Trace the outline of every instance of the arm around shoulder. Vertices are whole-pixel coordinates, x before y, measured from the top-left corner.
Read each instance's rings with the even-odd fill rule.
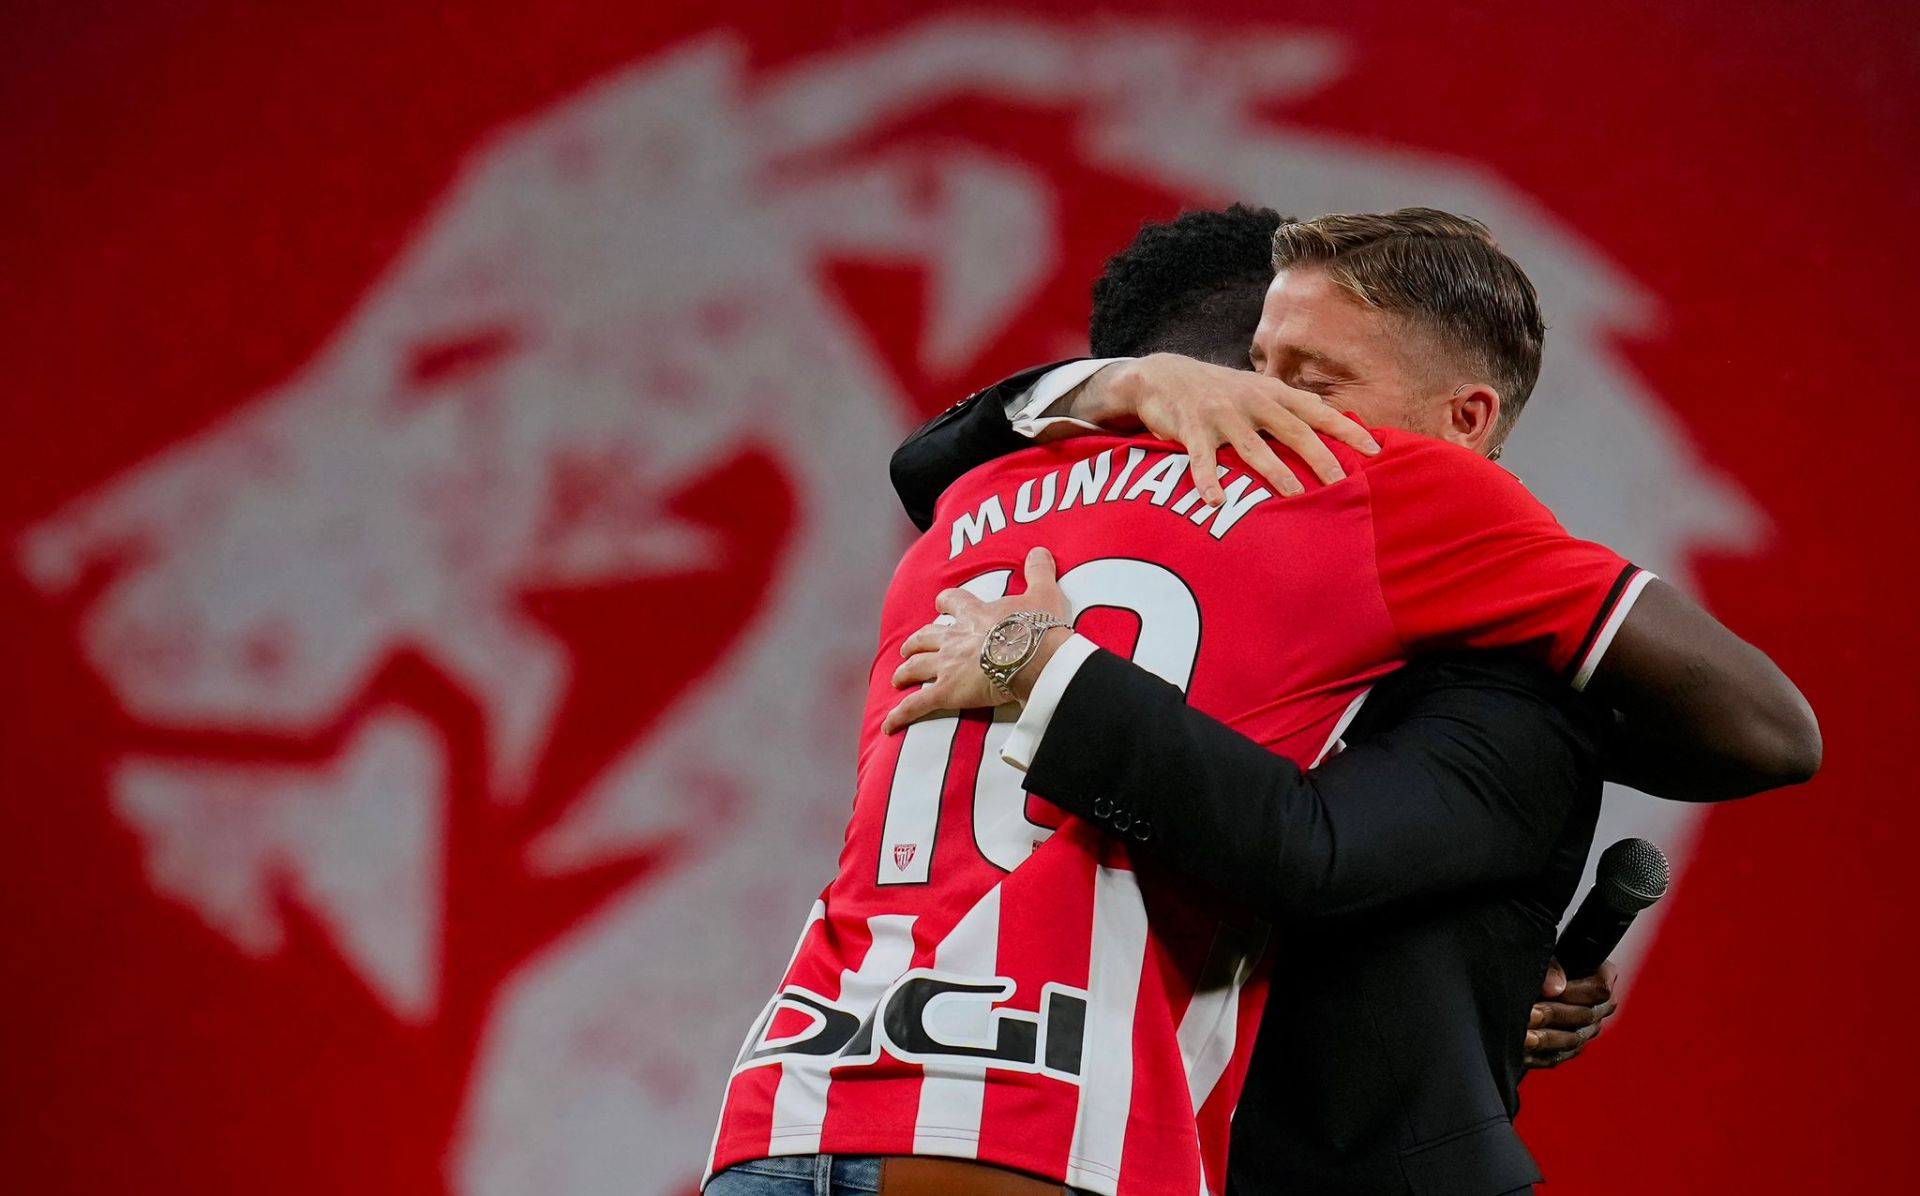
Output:
[[[1823,742],[1815,713],[1798,688],[1767,655],[1742,639],[1676,589],[1656,580],[1645,587],[1594,670],[1587,690],[1619,712],[1616,735],[1609,744],[1608,763],[1613,778],[1658,796],[1697,801],[1725,800],[1811,780],[1822,764]]]
[[[1014,429],[1006,410],[1010,400],[1026,391],[1053,366],[1043,366],[1016,374],[978,392],[918,427],[894,452],[889,463],[890,479],[909,518],[922,532],[931,527],[939,498],[954,481],[978,465],[1030,446],[1032,442]]]
[[[1271,919],[1346,916],[1469,887],[1538,874],[1582,788],[1598,786],[1597,738],[1566,688],[1537,664],[1497,657],[1420,662],[1382,685],[1368,704],[1378,731],[1311,772],[1186,704],[1180,690],[1107,652],[1087,657],[1059,699],[1027,775],[1032,792],[1130,838],[1215,894]]]

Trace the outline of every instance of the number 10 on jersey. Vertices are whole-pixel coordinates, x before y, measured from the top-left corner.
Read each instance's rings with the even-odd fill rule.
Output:
[[[1140,621],[1133,661],[1184,690],[1189,685],[1198,653],[1202,621],[1197,601],[1184,580],[1163,566],[1136,558],[1110,557],[1085,562],[1059,577],[1075,621],[1087,610],[1106,607],[1132,612]],[[876,878],[878,885],[926,884],[931,878],[936,846],[941,852],[966,849],[962,844],[937,844],[942,794],[952,767],[961,718],[950,713],[922,720],[906,730],[890,788]],[[974,850],[998,868],[1011,872],[1053,831],[1026,818],[1024,776],[1000,756],[1020,711],[1014,706],[1001,706],[984,738],[974,788],[971,824]],[[1010,568],[981,573],[960,586],[988,603],[1004,597],[1012,577]]]

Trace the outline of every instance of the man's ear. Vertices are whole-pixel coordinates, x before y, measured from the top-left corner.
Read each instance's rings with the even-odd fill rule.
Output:
[[[1462,383],[1448,399],[1440,438],[1469,448],[1483,455],[1489,455],[1496,447],[1495,430],[1499,422],[1502,400],[1496,389],[1483,383]]]

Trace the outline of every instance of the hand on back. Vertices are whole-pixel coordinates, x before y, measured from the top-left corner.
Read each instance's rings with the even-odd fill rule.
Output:
[[[961,588],[942,591],[935,600],[940,616],[908,637],[900,648],[905,661],[895,673],[892,684],[901,689],[919,685],[888,714],[881,729],[888,734],[935,713],[1001,705],[1009,699],[991,686],[979,660],[987,633],[1002,620],[1020,611],[1039,611],[1068,621],[1071,609],[1057,581],[1057,565],[1048,549],[1034,548],[1025,561],[1025,589],[990,603]],[[1054,630],[1038,655],[1022,671],[1027,685],[1040,673],[1065,630]]]
[[[1088,389],[1087,418],[1114,427],[1132,418],[1155,437],[1183,447],[1191,456],[1191,474],[1204,502],[1218,506],[1225,498],[1218,480],[1216,453],[1222,447],[1234,447],[1245,463],[1283,496],[1300,495],[1305,487],[1264,437],[1293,450],[1321,481],[1331,484],[1347,476],[1334,454],[1320,438],[1321,434],[1371,456],[1380,448],[1368,430],[1312,393],[1257,373],[1220,366],[1164,352],[1110,366],[1096,375]]]

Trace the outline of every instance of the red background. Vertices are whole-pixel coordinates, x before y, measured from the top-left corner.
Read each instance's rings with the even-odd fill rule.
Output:
[[[1919,422],[1910,358],[1916,180],[1911,136],[1920,97],[1920,22],[1905,3],[1654,4],[1608,1],[1569,18],[1526,3],[1109,6],[1338,30],[1358,46],[1351,74],[1288,108],[1296,124],[1484,163],[1568,223],[1661,299],[1660,326],[1619,348],[1705,451],[1764,507],[1775,533],[1759,554],[1698,562],[1709,604],[1798,678],[1823,719],[1828,765],[1812,786],[1711,814],[1660,938],[1642,964],[1630,1018],[1575,1066],[1530,1080],[1522,1126],[1558,1192],[1854,1191],[1896,1186],[1906,1171],[1920,1044],[1901,1010],[1920,981],[1911,935],[1913,669]],[[299,367],[397,253],[477,137],[713,21],[713,8],[602,4],[74,3],[14,12],[0,57],[0,341],[9,467],[0,472],[0,534],[8,542],[63,503],[195,431]],[[104,797],[109,744],[140,735],[73,650],[75,612],[0,570],[5,782],[0,798],[1,1172],[12,1191],[435,1191],[490,992],[515,959],[619,886],[670,862],[673,846],[535,896],[484,863],[522,832],[481,814],[455,828],[454,887],[474,868],[468,900],[451,906],[445,1007],[424,1029],[396,1024],[347,981],[320,934],[293,914],[289,947],[266,963],[242,958],[182,907],[156,899]],[[1084,320],[1085,282],[1142,217],[1169,214],[1182,197],[1066,166],[1066,264],[1023,321],[962,370],[934,377],[902,350],[922,315],[913,272],[851,263],[834,275],[923,414],[1052,349]],[[907,23],[917,15],[886,4],[739,3],[728,9],[762,69]],[[387,683],[456,738],[475,717],[469,702],[398,660]],[[1044,122],[1007,139],[1047,159]],[[258,751],[297,760],[328,745],[274,743]],[[1018,114],[989,110],[942,118],[1004,125]]]

